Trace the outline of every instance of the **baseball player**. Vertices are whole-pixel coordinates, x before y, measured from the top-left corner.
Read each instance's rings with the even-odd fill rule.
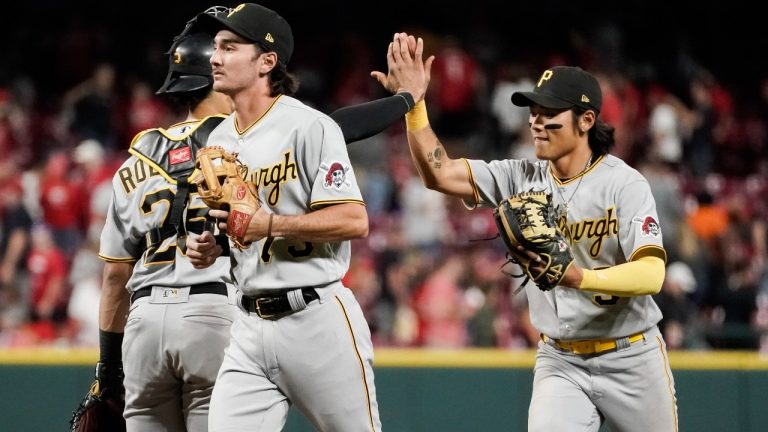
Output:
[[[215,378],[229,339],[229,328],[236,315],[235,292],[229,276],[229,264],[226,258],[217,259],[208,272],[197,271],[184,256],[186,232],[203,232],[208,221],[207,208],[186,183],[186,177],[194,167],[194,156],[212,130],[231,110],[231,102],[227,96],[213,91],[208,60],[213,52],[212,38],[207,34],[198,32],[193,19],[174,41],[170,51],[168,76],[157,94],[167,96],[189,109],[186,121],[164,129],[152,129],[139,133],[131,143],[130,156],[114,174],[112,201],[101,236],[99,256],[106,261],[100,305],[100,365],[107,375],[119,367],[122,359],[126,400],[124,415],[128,431],[206,431],[208,407]],[[221,13],[227,8],[210,8],[205,14]]]
[[[247,178],[257,186],[261,207],[251,218],[246,239],[250,246],[244,249],[231,248],[232,276],[241,293],[238,303],[242,311],[231,329],[231,337],[212,397],[209,425],[211,431],[251,430],[278,431],[284,426],[289,408],[293,403],[319,431],[381,431],[373,373],[373,349],[368,325],[352,292],[340,282],[350,262],[350,239],[367,236],[368,219],[340,128],[327,116],[290,97],[296,90],[295,78],[286,69],[294,47],[290,25],[274,11],[250,2],[234,8],[227,17],[200,16],[200,23],[215,36],[216,51],[211,59],[215,89],[232,97],[235,111],[213,132],[207,143],[237,153],[248,170]],[[188,256],[198,268],[206,268],[222,251],[208,232],[188,239]],[[427,85],[421,80],[421,87],[410,92],[417,101],[422,97]],[[227,211],[211,210],[211,215],[226,221]],[[397,90],[398,86],[381,76],[386,88]]]
[[[664,277],[666,255],[655,204],[645,177],[608,152],[613,142],[613,128],[599,120],[602,98],[601,89],[595,77],[577,67],[560,66],[544,71],[532,92],[515,92],[512,97],[514,105],[530,107],[529,123],[538,161],[517,160],[485,161],[450,158],[430,126],[423,100],[406,117],[409,147],[425,186],[462,199],[469,209],[481,205],[494,207],[514,193],[544,190],[551,195],[559,213],[558,224],[570,243],[575,259],[558,287],[544,293],[531,283],[526,286],[531,321],[541,334],[537,353],[528,425],[528,431],[597,431],[603,423],[614,431],[677,431],[677,413],[674,383],[668,361],[665,343],[656,325],[662,316],[651,295],[660,291]],[[396,34],[387,59],[392,73],[421,63],[428,80],[431,58],[422,64],[423,44],[419,39],[416,50],[408,49],[408,35]],[[529,252],[529,257],[539,263],[540,257]]]
[[[134,139],[130,151],[133,155],[119,169],[113,180],[113,202],[102,234],[100,256],[106,261],[100,310],[100,358],[96,375],[101,383],[122,386],[124,351],[125,355],[126,418],[129,430],[207,430],[207,409],[213,383],[229,339],[228,329],[233,319],[233,288],[231,284],[229,259],[210,259],[206,272],[196,271],[184,257],[187,235],[206,229],[207,208],[186,182],[196,151],[206,140],[210,132],[232,109],[231,99],[212,90],[210,57],[213,52],[213,37],[197,30],[197,17],[188,22],[183,32],[175,38],[170,52],[168,77],[158,92],[189,108],[188,120],[169,128],[144,131]],[[393,87],[394,82],[382,76],[381,82],[396,95],[334,111],[330,117],[339,124],[347,143],[363,139],[382,131],[414,106],[413,95],[425,90],[406,85]],[[204,15],[229,14],[230,8],[218,6],[207,9]],[[228,251],[229,244],[219,238],[218,254]]]

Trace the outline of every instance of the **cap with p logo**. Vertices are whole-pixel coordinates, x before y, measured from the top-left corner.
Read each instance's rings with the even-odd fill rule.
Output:
[[[277,53],[279,64],[287,65],[292,54],[294,43],[291,27],[284,18],[269,8],[253,3],[243,3],[232,9],[227,16],[221,17],[208,14],[200,14],[197,18],[200,28],[214,36],[220,30],[226,29],[251,42],[258,44],[267,50]]]
[[[532,92],[515,92],[512,96],[512,103],[518,106],[529,106],[534,104],[551,109],[569,109],[575,106],[588,110],[594,110],[599,114],[602,103],[602,93],[597,79],[592,75],[578,67],[568,66],[557,66],[544,71],[537,82],[536,86]]]

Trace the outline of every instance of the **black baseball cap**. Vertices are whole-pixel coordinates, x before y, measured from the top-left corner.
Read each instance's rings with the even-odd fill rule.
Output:
[[[251,42],[259,44],[269,52],[277,53],[278,60],[282,65],[286,66],[293,52],[294,42],[291,28],[287,21],[273,10],[254,3],[244,3],[232,9],[226,16],[215,16],[210,14],[202,13],[197,16],[198,24],[202,30],[214,36],[219,31],[225,29],[230,31]]]
[[[592,75],[578,67],[568,66],[557,66],[544,71],[532,92],[514,92],[511,99],[513,104],[523,107],[535,104],[552,109],[569,109],[575,106],[596,111],[599,115],[602,103],[602,93],[597,79]]]

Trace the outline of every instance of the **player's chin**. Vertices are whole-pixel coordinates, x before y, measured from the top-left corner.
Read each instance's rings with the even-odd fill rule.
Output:
[[[214,91],[215,91],[226,94],[229,89],[229,86],[227,85],[225,80],[220,76],[214,75],[214,79],[212,87]]]
[[[547,160],[552,159],[549,149],[549,143],[547,140],[542,142],[538,142],[534,144],[534,149],[536,157],[541,160]]]

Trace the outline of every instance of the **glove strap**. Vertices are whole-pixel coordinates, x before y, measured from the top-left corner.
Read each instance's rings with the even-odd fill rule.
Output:
[[[182,176],[177,178],[177,190],[171,209],[169,217],[170,221],[174,228],[179,239],[186,237],[186,230],[183,218],[183,213],[187,203],[189,194],[190,186],[188,182],[188,176]]]

